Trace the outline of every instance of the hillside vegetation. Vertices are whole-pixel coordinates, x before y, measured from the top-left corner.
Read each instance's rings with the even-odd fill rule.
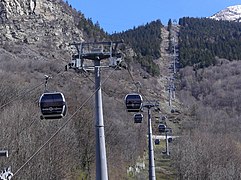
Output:
[[[186,109],[187,118],[183,119],[182,128],[183,133],[176,146],[172,158],[177,171],[177,175],[179,179],[240,179],[241,152],[240,147],[241,136],[240,131],[240,95],[241,91],[240,82],[240,61],[236,61],[230,62],[226,61],[220,65],[198,70],[196,72],[190,67],[186,67],[180,71],[181,79],[180,88],[178,96]]]
[[[179,54],[181,67],[190,66],[194,66],[197,68],[207,67],[211,65],[215,65],[217,58],[225,58],[231,60],[241,60],[241,42],[240,44],[241,37],[241,23],[225,21],[218,21],[206,18],[194,18],[184,17],[179,20],[180,30],[179,42],[180,56]]]
[[[240,104],[240,95],[241,91],[240,80],[240,67],[241,63],[240,50],[241,46],[240,41],[240,23],[235,23],[223,21],[216,21],[207,19],[187,18],[182,18],[180,21],[180,62],[183,68],[179,70],[178,76],[180,81],[178,89],[178,96],[183,105],[185,117],[182,122],[182,134],[175,146],[172,157],[174,166],[177,172],[177,179],[218,179],[222,180],[231,179],[240,179],[241,152],[240,149],[241,136],[240,131],[240,117],[241,113]]]
[[[126,94],[140,91],[145,101],[150,100],[158,100],[162,106],[160,112],[154,112],[153,133],[158,134],[157,126],[162,116],[173,127],[174,133],[181,132],[171,145],[172,166],[169,166],[169,156],[162,159],[160,146],[157,152],[159,163],[157,169],[159,175],[179,179],[217,179],[221,180],[232,179],[241,179],[241,143],[240,119],[241,113],[240,101],[241,87],[240,83],[241,65],[240,23],[236,23],[193,18],[182,18],[173,30],[170,23],[167,32],[161,21],[157,20],[121,33],[109,35],[99,26],[98,22],[94,23],[63,0],[45,0],[39,1],[34,9],[30,7],[28,0],[9,0],[0,2],[0,76],[1,80],[0,87],[0,148],[9,150],[9,157],[1,159],[0,167],[11,166],[13,173],[17,172],[13,179],[36,180],[61,179],[70,180],[95,179],[95,126],[94,95],[95,89],[93,72],[76,73],[71,69],[65,72],[65,67],[71,60],[74,51],[68,44],[75,42],[87,42],[115,40],[124,40],[124,44],[119,47],[125,58],[125,62],[121,70],[105,69],[101,70],[104,121],[109,179],[128,179],[127,169],[131,166],[135,166],[138,160],[145,161],[147,145],[147,131],[146,112],[143,112],[145,121],[141,124],[134,124],[133,115],[125,110],[124,98]],[[65,96],[68,108],[67,116],[58,120],[40,120],[39,98],[44,91],[44,74],[52,77],[48,82],[47,90],[62,92]],[[171,113],[166,92],[166,81],[173,73],[173,56],[170,41],[173,35],[179,35],[179,42],[177,50],[182,68],[175,74],[176,98],[173,104],[177,109]],[[145,179],[149,170],[146,169],[133,178]],[[168,160],[168,169],[161,167],[162,160]],[[142,87],[137,89],[137,81]],[[148,73],[152,76],[142,76]],[[181,107],[179,101],[183,102]]]
[[[1,79],[0,92],[1,118],[0,122],[1,126],[0,140],[1,148],[9,150],[9,158],[3,158],[0,163],[1,167],[11,166],[13,173],[18,172],[14,178],[30,180],[37,179],[95,179],[95,134],[94,101],[92,97],[94,92],[94,73],[80,74],[70,70],[66,72],[64,67],[70,62],[72,53],[68,43],[87,41],[108,41],[106,34],[95,24],[89,19],[85,19],[83,15],[70,7],[61,0],[42,1],[38,3],[34,13],[28,13],[27,1],[15,1],[11,1],[15,6],[10,6],[5,1],[1,3],[1,8],[11,9],[12,14],[8,14],[0,25],[0,75]],[[113,69],[101,71],[103,82],[108,76],[108,81],[102,84],[103,92],[103,101],[108,170],[110,179],[125,179],[128,166],[135,164],[136,160],[143,155],[146,144],[145,123],[136,127],[133,122],[133,114],[127,113],[123,102],[126,94],[137,91],[133,79],[140,82],[145,90],[153,84],[158,85],[152,89],[152,94],[157,94],[159,87],[155,78],[151,78],[147,81],[140,76],[141,69],[131,70],[132,78],[126,68],[112,73]],[[44,78],[46,74],[52,77],[48,83],[48,91],[61,91],[65,96],[68,107],[67,115],[64,119],[47,121],[40,119],[40,110],[38,106],[38,99],[44,91]],[[72,120],[28,162],[29,159],[69,119]],[[21,14],[17,13],[17,3],[20,5]],[[146,97],[152,97],[148,91],[145,91]],[[84,102],[89,98],[88,103]]]
[[[161,41],[162,43],[161,34],[161,28],[163,28],[163,26],[160,20],[156,20],[141,26],[125,31],[121,33],[116,33],[110,36],[115,40],[118,39],[123,39],[126,45],[127,45],[133,49],[135,53],[134,57],[134,61],[140,63],[143,69],[153,76],[157,76],[160,75],[160,71],[158,65],[152,61],[161,57],[160,47]]]

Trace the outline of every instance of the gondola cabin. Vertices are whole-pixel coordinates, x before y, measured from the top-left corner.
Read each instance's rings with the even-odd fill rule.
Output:
[[[134,123],[142,123],[143,118],[143,114],[139,113],[138,113],[134,115]]]
[[[66,114],[67,108],[65,99],[63,94],[59,92],[53,92],[49,93],[50,92],[42,94],[39,101],[39,105],[41,110],[42,115],[39,117],[42,119],[59,119],[65,116]]]
[[[136,93],[131,93],[133,94],[127,94],[125,98],[125,102],[127,111],[130,112],[139,112],[141,110],[142,106],[142,104],[143,100],[141,95]]]
[[[159,145],[160,143],[160,139],[155,139],[155,145]]]
[[[164,133],[166,130],[166,125],[164,124],[159,124],[158,127],[158,129],[160,133]]]

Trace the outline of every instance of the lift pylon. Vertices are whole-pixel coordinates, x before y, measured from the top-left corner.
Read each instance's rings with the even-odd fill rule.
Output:
[[[69,69],[73,69],[77,72],[85,72],[91,70],[93,70],[95,74],[95,116],[96,122],[95,126],[96,132],[96,180],[108,180],[107,160],[106,157],[105,139],[104,128],[103,109],[102,105],[101,82],[101,73],[100,68],[106,67],[106,68],[118,66],[121,60],[121,53],[117,52],[117,47],[119,43],[122,43],[122,40],[117,42],[92,42],[88,43],[84,42],[80,43],[76,43],[70,44],[76,48],[76,53],[72,56],[72,60],[69,64]],[[101,61],[105,59],[109,59],[109,64],[105,66],[101,65]],[[92,60],[92,64],[85,61],[87,60]]]
[[[70,45],[75,47],[76,51],[76,52],[72,57],[72,59],[68,66],[69,66],[70,69],[73,69],[78,72],[94,70],[94,65],[89,63],[85,63],[86,61],[87,60],[100,61],[104,59],[109,59],[109,64],[101,67],[115,67],[119,65],[122,60],[122,55],[121,53],[117,51],[117,48],[118,44],[123,43],[123,41],[117,41],[113,42],[90,42],[74,43],[70,44]]]

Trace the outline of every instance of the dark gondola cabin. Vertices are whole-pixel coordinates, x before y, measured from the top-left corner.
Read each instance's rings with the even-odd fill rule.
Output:
[[[143,118],[143,114],[139,113],[138,113],[134,115],[134,123],[142,123]]]
[[[166,125],[162,124],[159,124],[158,127],[158,129],[160,133],[164,133],[166,130]]]
[[[127,94],[125,98],[125,102],[127,111],[130,112],[139,112],[141,110],[142,106],[142,104],[143,100],[141,95],[136,93],[131,93],[133,94]]]
[[[41,119],[59,119],[65,116],[66,114],[67,108],[64,96],[62,93],[58,92],[52,92],[50,93],[45,93],[40,97],[39,104],[41,110],[42,116],[41,114]]]
[[[160,139],[155,139],[155,145],[159,145],[160,143]]]

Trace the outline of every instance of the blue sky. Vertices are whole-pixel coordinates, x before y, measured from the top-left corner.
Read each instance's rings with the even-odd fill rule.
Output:
[[[237,5],[241,5],[241,0],[120,0],[122,1],[114,0],[68,0],[69,4],[73,7],[80,11],[84,14],[86,18],[91,18],[95,24],[98,21],[100,25],[106,32],[111,33],[124,31],[138,26],[143,25],[154,20],[160,19],[163,24],[166,25],[169,19],[176,20],[182,17],[208,17],[229,6]]]

